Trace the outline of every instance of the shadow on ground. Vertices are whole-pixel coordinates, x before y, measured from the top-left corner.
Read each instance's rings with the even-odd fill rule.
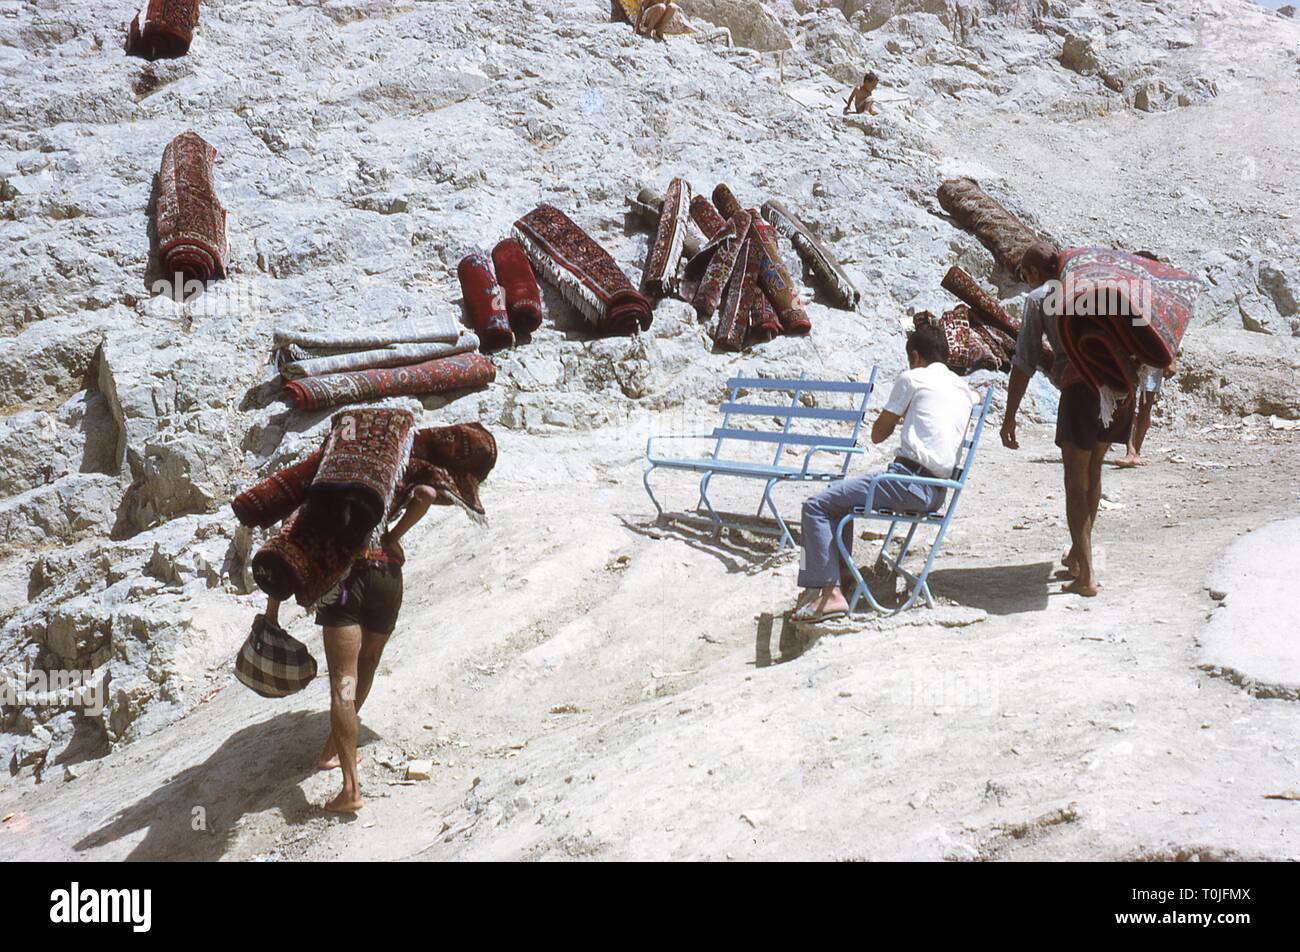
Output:
[[[1055,566],[1049,561],[1018,565],[987,566],[931,570],[929,578],[930,587],[935,596],[948,598],[962,605],[983,609],[990,614],[1003,615],[1046,610]]]
[[[314,758],[329,727],[329,713],[300,711],[278,715],[234,733],[203,762],[189,767],[76,843],[74,847],[78,852],[98,849],[147,827],[148,832],[126,859],[147,861],[164,860],[212,861],[221,859],[230,847],[234,832],[243,816],[277,808],[286,823],[294,826],[323,815],[318,804],[308,803],[299,786],[315,769]],[[376,735],[362,727],[359,743],[376,739]]]

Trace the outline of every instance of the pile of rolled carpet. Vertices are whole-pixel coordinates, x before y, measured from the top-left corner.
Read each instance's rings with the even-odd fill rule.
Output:
[[[478,353],[478,336],[442,315],[364,330],[327,332],[282,328],[275,330],[273,358],[283,379],[286,394],[298,410],[315,410],[397,396],[423,396],[485,386],[495,380],[495,368],[487,358]]]

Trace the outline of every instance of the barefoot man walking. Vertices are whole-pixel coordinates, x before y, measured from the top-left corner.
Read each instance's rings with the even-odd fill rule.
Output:
[[[1008,387],[1006,412],[1001,432],[1002,444],[1017,450],[1016,417],[1029,382],[1040,363],[1044,334],[1056,354],[1048,378],[1061,390],[1055,440],[1062,453],[1066,510],[1072,546],[1063,561],[1073,579],[1064,590],[1090,597],[1100,592],[1093,559],[1092,536],[1102,491],[1101,482],[1103,460],[1112,443],[1125,443],[1132,427],[1133,404],[1131,400],[1117,407],[1110,425],[1102,425],[1099,393],[1070,368],[1059,333],[1061,295],[1057,286],[1060,275],[1057,251],[1041,241],[1027,249],[1021,264],[1021,277],[1036,288],[1026,300]]]
[[[395,628],[403,596],[402,567],[406,559],[400,541],[404,534],[425,515],[438,496],[433,487],[416,486],[400,520],[383,534],[381,546],[366,550],[354,565],[349,575],[323,599],[314,619],[321,625],[330,681],[330,733],[317,761],[321,769],[339,768],[342,772],[342,790],[324,806],[328,812],[354,813],[363,806],[357,779],[359,711],[367,698],[386,644]],[[278,625],[279,602],[270,598],[265,614],[270,623]]]

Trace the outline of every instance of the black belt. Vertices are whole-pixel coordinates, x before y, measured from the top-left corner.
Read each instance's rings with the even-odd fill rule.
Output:
[[[938,476],[917,462],[908,458],[900,456],[896,456],[894,462],[902,466],[914,475],[938,479],[946,478]]]

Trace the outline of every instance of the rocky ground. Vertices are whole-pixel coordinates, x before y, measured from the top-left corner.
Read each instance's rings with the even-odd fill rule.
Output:
[[[1294,643],[1283,636],[1242,654],[1242,632],[1282,630],[1295,602],[1259,596],[1257,565],[1291,564],[1300,486],[1300,297],[1295,150],[1300,24],[1240,0],[1197,3],[685,2],[695,33],[653,45],[606,21],[606,3],[207,3],[188,58],[149,65],[119,51],[127,13],[81,3],[0,3],[0,334],[0,666],[90,669],[106,703],[97,717],[54,704],[6,705],[0,714],[0,855],[28,858],[562,857],[1297,857],[1291,792],[1297,785]],[[485,489],[489,529],[441,512],[411,538],[406,611],[365,716],[367,809],[351,824],[319,813],[333,779],[310,768],[328,717],[323,683],[284,703],[260,700],[233,681],[229,664],[258,603],[245,568],[256,538],[238,530],[225,505],[233,491],[318,441],[326,415],[290,412],[266,383],[270,330],[280,322],[348,326],[458,304],[453,266],[468,249],[489,246],[540,199],[565,207],[637,275],[648,237],[625,213],[624,196],[677,173],[705,188],[726,179],[746,201],[779,196],[816,224],[865,293],[857,314],[812,304],[813,337],[780,340],[741,357],[714,353],[686,306],[665,301],[645,338],[591,341],[559,301],[533,343],[503,356],[488,391],[416,406],[426,424],[480,419],[498,434],[502,460]],[[955,260],[1017,305],[1025,290],[940,214],[933,190],[949,173],[971,174],[1058,241],[1147,248],[1205,276],[1208,292],[1152,436],[1152,466],[1108,476],[1103,597],[1083,603],[1050,579],[1065,535],[1050,433],[1053,393],[1039,386],[1020,453],[987,443],[934,583],[942,607],[810,637],[786,624],[795,563],[756,539],[715,540],[684,525],[655,524],[638,479],[645,435],[700,424],[735,368],[861,377],[874,362],[887,378],[901,366],[901,325],[914,310],[945,306],[938,279]],[[162,146],[189,127],[219,147],[218,183],[231,217],[232,275],[187,304],[152,293],[146,209]],[[841,118],[848,83],[868,65],[882,73],[881,116]],[[435,760],[430,781],[403,780],[411,758]],[[319,633],[295,610],[292,629],[319,653]]]

